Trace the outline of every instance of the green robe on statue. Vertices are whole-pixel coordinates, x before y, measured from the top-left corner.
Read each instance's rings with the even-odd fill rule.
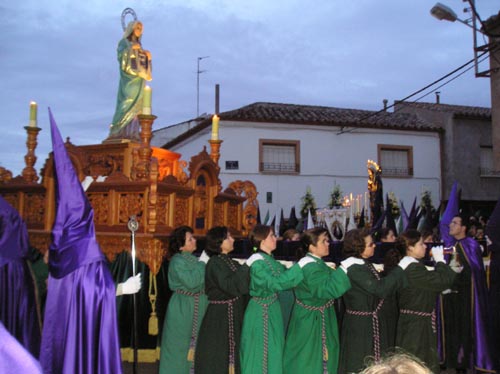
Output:
[[[140,75],[136,69],[136,59],[131,57],[138,55],[139,51],[131,47],[135,44],[125,37],[119,41],[117,49],[117,57],[119,64],[120,78],[115,111],[110,128],[109,138],[114,138],[122,136],[130,136],[134,131],[138,133],[139,130],[138,123],[132,123],[136,116],[142,112],[143,98],[143,94],[145,83],[144,77]],[[130,129],[126,127],[132,125],[138,128]]]
[[[362,259],[357,259],[358,263],[351,265],[348,270],[348,274],[352,287],[343,297],[346,311],[343,319],[341,337],[342,342],[340,356],[339,373],[345,374],[350,373],[357,373],[364,369],[369,362],[368,360],[384,353],[390,346],[390,331],[395,329],[396,320],[391,320],[385,315],[382,301],[385,297],[394,295],[398,289],[407,284],[403,270],[399,267],[394,268],[387,277],[381,278],[372,264]],[[378,319],[378,339],[374,333],[374,324]],[[395,325],[391,330],[391,324]]]
[[[415,259],[404,271],[408,279],[409,286],[399,291],[399,303],[400,313],[397,330],[396,345],[419,358],[435,373],[440,373],[437,347],[437,339],[435,311],[437,296],[443,291],[450,288],[456,276],[455,272],[444,263],[438,262],[432,272]]]
[[[194,363],[194,356],[188,361],[188,356],[193,330],[197,334],[209,301],[204,293],[205,279],[205,264],[190,253],[182,252],[173,256],[169,264],[168,277],[169,286],[173,293],[169,302],[163,328],[159,374],[188,374]]]
[[[249,374],[259,373],[279,374],[283,373],[283,352],[285,340],[283,318],[281,309],[278,299],[277,292],[294,287],[303,279],[302,269],[296,264],[288,270],[271,256],[262,251],[251,256],[247,261],[251,263],[250,274],[250,292],[251,298],[245,312],[242,333],[240,355],[242,374]]]
[[[286,339],[284,357],[284,373],[289,374],[323,374],[323,349],[327,349],[326,367],[329,373],[337,373],[339,347],[338,328],[336,314],[333,303],[334,299],[341,297],[351,286],[346,273],[342,270],[333,270],[320,258],[307,254],[315,261],[303,267],[304,280],[294,289],[296,300],[293,310]],[[326,339],[326,344],[323,348],[323,334]]]
[[[195,374],[229,374],[230,353],[232,354],[231,363],[235,369],[234,373],[240,373],[239,352],[241,333],[245,308],[248,300],[249,286],[249,267],[238,263],[225,254],[221,254],[211,257],[206,266],[205,287],[207,296],[209,300],[209,305],[202,322],[197,343],[195,359]],[[229,333],[231,325],[232,335]]]

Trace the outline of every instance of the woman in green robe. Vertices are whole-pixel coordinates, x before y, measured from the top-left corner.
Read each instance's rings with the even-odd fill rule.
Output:
[[[110,128],[109,139],[121,137],[128,138],[136,133],[139,134],[139,123],[129,126],[132,121],[138,122],[135,117],[142,112],[143,98],[143,93],[145,84],[145,80],[151,81],[151,56],[150,52],[142,49],[141,40],[143,29],[143,24],[139,21],[132,21],[128,25],[124,32],[124,34],[117,47],[117,54],[120,70],[120,78],[115,113]],[[134,129],[128,127],[135,127]]]
[[[196,240],[193,235],[193,229],[187,226],[182,226],[175,229],[169,243],[169,252],[173,256],[170,261],[168,272],[168,280],[169,286],[173,293],[168,305],[163,328],[160,361],[160,374],[188,374],[194,363],[194,356],[197,336],[208,302],[206,295],[204,294],[205,264],[192,254],[196,248]]]
[[[383,312],[384,298],[395,294],[398,289],[406,283],[403,269],[399,267],[394,268],[387,276],[382,278],[374,267],[368,260],[374,255],[375,244],[369,231],[365,229],[354,229],[346,233],[343,245],[343,252],[346,259],[341,262],[341,268],[346,268],[352,287],[343,297],[345,312],[342,326],[339,374],[357,373],[366,367],[368,357],[379,361],[382,355],[390,346],[390,331],[395,329],[390,324],[396,325],[397,321],[389,319]]]
[[[250,292],[251,298],[245,312],[242,333],[240,355],[242,374],[249,374],[262,373],[279,374],[283,373],[283,351],[285,340],[282,312],[278,300],[277,292],[295,287],[303,278],[302,270],[299,264],[295,264],[288,270],[271,256],[272,252],[276,249],[276,236],[271,226],[257,225],[249,236],[253,246],[259,250],[247,260],[247,264],[250,268]]]
[[[450,288],[457,274],[445,263],[442,246],[432,247],[432,257],[436,263],[434,271],[429,270],[419,260],[423,259],[426,253],[426,248],[420,233],[416,230],[408,230],[397,239],[401,248],[405,250],[406,256],[400,261],[408,280],[408,286],[399,291],[399,304],[400,314],[397,327],[396,345],[419,358],[435,373],[440,373],[437,348],[436,303],[439,293]]]
[[[304,251],[308,253],[299,262],[302,266],[304,279],[294,290],[296,298],[286,338],[284,357],[284,373],[291,374],[306,374],[337,373],[339,351],[338,325],[334,305],[335,299],[341,297],[351,286],[345,271],[331,269],[321,258],[329,255],[329,241],[327,228],[315,228],[305,232],[301,239]]]
[[[239,350],[242,325],[245,308],[248,300],[249,284],[249,267],[231,259],[228,254],[233,251],[234,240],[228,231],[227,227],[214,227],[207,232],[206,239],[206,251],[210,259],[206,265],[205,286],[206,294],[209,300],[209,304],[200,329],[196,348],[195,361],[195,374],[217,374],[240,373]]]

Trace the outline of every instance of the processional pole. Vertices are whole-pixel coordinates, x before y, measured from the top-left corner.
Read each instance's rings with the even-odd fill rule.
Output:
[[[136,297],[137,293],[135,293],[131,296],[133,296],[133,373],[136,374],[137,373],[138,351],[138,342],[137,335],[138,337],[137,329],[138,325],[137,320],[137,299]],[[130,217],[128,224],[128,228],[131,232],[131,246],[132,268],[134,278],[136,274],[136,259],[135,236],[135,232],[138,229],[139,225],[135,215]]]

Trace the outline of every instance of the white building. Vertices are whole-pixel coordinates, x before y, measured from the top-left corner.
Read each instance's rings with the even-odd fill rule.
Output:
[[[302,198],[309,186],[319,208],[326,207],[335,184],[339,185],[344,194],[363,195],[367,190],[367,160],[371,159],[379,163],[382,168],[384,194],[391,192],[409,208],[416,196],[419,203],[423,190],[430,191],[434,205],[438,207],[441,197],[440,129],[431,123],[423,121],[412,114],[381,112],[313,106],[267,103],[256,103],[220,114],[219,137],[222,141],[219,164],[223,189],[233,180],[250,180],[257,186],[261,215],[269,210],[272,215],[282,207],[287,217],[293,205],[299,212]],[[194,127],[192,121],[154,131],[153,144],[182,154],[182,159],[188,160],[206,144],[211,135],[211,118],[201,119]]]

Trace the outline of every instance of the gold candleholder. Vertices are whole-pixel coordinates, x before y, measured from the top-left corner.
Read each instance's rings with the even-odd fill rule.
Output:
[[[211,151],[210,154],[211,159],[213,160],[216,165],[218,165],[218,163],[220,156],[220,152],[221,142],[222,144],[223,140],[215,140],[211,139],[207,142],[209,142]]]
[[[26,167],[23,169],[22,174],[23,179],[28,183],[36,183],[39,178],[35,169],[34,165],[36,162],[37,158],[35,154],[35,150],[37,146],[37,138],[38,134],[41,130],[41,128],[34,126],[25,126],[27,133],[27,139],[26,144],[28,152],[25,156],[25,161]]]
[[[157,117],[153,115],[138,115],[141,130],[140,131],[141,144],[138,153],[138,162],[135,169],[135,175],[137,180],[147,180],[149,176],[152,151],[150,143],[152,136],[152,127],[153,123]]]

